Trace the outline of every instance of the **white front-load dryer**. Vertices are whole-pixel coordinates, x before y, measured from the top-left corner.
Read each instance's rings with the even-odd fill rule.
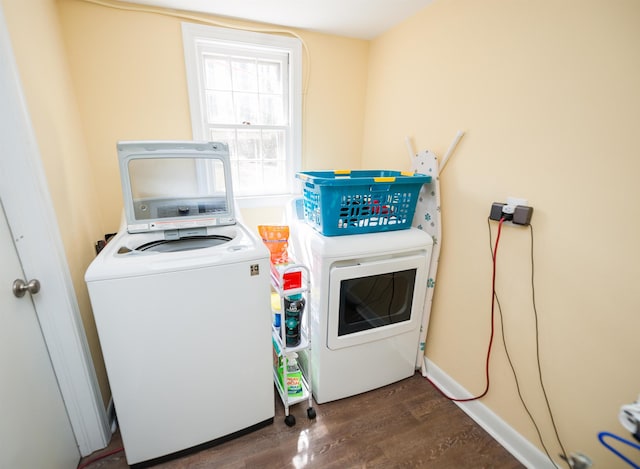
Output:
[[[319,404],[344,398],[381,387],[411,376],[415,373],[415,359],[418,348],[433,242],[430,236],[415,228],[388,232],[326,237],[319,233],[301,219],[300,213],[294,210],[292,217],[292,252],[297,261],[308,265],[311,273],[311,300],[308,309],[312,346],[309,352],[301,355],[302,366],[311,365],[313,395]]]

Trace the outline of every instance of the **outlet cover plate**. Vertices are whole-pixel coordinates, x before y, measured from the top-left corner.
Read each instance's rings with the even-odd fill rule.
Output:
[[[518,206],[528,206],[528,200],[526,199],[514,197],[507,197],[506,201],[507,205]]]

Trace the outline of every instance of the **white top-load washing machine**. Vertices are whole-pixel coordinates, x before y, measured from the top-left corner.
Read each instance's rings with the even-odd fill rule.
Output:
[[[304,221],[299,199],[289,215],[292,223],[292,255],[299,261],[308,265],[311,273],[311,303],[308,307],[309,324],[313,346],[300,360],[303,366],[311,359],[313,395],[319,404],[347,397],[384,386],[411,376],[415,373],[415,360],[423,314],[433,242],[431,236],[415,228],[396,231],[338,236],[324,236]]]
[[[224,440],[273,422],[274,402],[271,360],[269,253],[263,243],[236,221],[226,145],[218,143],[180,142],[119,142],[118,148],[125,206],[125,223],[92,263],[85,275],[128,464],[151,463]]]

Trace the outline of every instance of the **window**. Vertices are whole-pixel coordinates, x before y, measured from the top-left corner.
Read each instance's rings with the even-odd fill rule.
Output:
[[[278,196],[288,196],[294,193],[295,184],[294,175],[300,169],[301,151],[301,42],[296,38],[184,23],[182,27],[193,133],[194,140],[219,141],[229,144],[234,194],[242,206],[256,205],[265,200],[275,203]]]

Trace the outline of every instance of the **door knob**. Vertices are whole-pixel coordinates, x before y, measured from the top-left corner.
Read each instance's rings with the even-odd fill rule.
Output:
[[[16,279],[13,283],[12,289],[15,296],[19,298],[23,297],[27,291],[32,295],[38,293],[40,290],[40,283],[37,279],[33,279],[27,283],[21,279]]]

